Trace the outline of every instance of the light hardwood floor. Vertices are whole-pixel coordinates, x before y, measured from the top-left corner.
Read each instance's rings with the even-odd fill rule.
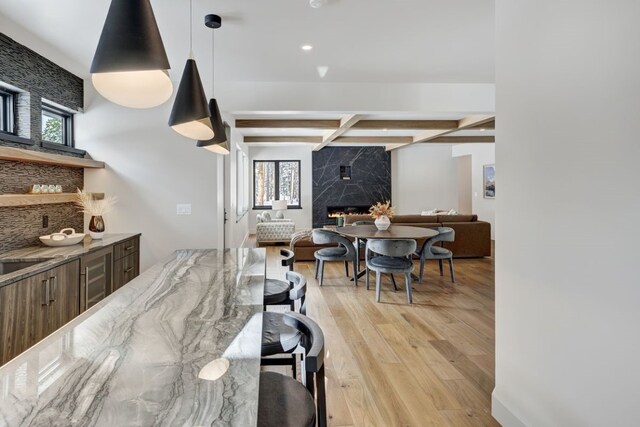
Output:
[[[492,258],[454,260],[457,283],[452,285],[447,275],[440,277],[436,261],[428,262],[424,284],[412,283],[414,304],[407,305],[403,279],[398,278],[398,291],[394,293],[389,279],[384,280],[380,304],[375,302],[374,279],[370,291],[365,290],[364,277],[357,288],[345,277],[343,263],[326,263],[324,284],[321,288],[313,277],[314,264],[310,262],[297,262],[294,269],[308,278],[308,315],[320,325],[325,335],[328,420],[330,426],[493,426],[500,425],[490,416],[490,398],[494,385],[494,263]],[[280,266],[279,246],[267,247],[268,260],[267,273],[269,277],[282,277],[286,270]]]

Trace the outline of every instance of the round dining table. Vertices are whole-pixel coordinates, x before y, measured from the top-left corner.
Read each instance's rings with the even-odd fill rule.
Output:
[[[410,226],[392,225],[386,230],[382,231],[377,229],[376,225],[347,225],[349,226],[338,227],[334,230],[341,235],[354,238],[358,269],[360,268],[360,254],[359,252],[361,240],[376,239],[428,239],[439,235],[438,231],[428,228]],[[365,274],[365,270],[360,270],[357,274],[358,279]]]

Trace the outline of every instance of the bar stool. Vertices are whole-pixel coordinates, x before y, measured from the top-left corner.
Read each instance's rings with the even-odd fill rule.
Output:
[[[290,282],[277,279],[267,278],[265,279],[263,307],[266,312],[267,306],[280,305],[289,305],[291,310],[294,310],[294,302],[289,297],[289,292],[293,286]],[[292,251],[285,249],[281,249],[279,254],[283,257],[281,263],[282,267],[288,267],[289,271],[293,271],[294,258],[294,254]]]

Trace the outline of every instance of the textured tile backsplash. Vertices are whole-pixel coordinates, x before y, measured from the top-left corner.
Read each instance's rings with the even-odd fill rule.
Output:
[[[56,103],[75,111],[82,111],[84,100],[83,80],[0,32],[0,82],[19,89],[16,95],[15,124],[17,136],[24,138],[28,143],[19,143],[0,134],[0,146],[4,146],[75,156],[81,155],[47,149],[41,146],[41,104],[43,99]],[[0,252],[13,249],[39,244],[39,236],[59,231],[63,228],[72,227],[80,231],[83,229],[83,214],[79,213],[72,203],[15,207],[0,207]],[[0,160],[0,194],[26,194],[32,184],[62,185],[64,193],[75,192],[77,188],[83,188],[84,169],[80,169]],[[48,227],[42,228],[44,215],[48,215]]]
[[[37,237],[59,231],[64,228],[71,227],[82,233],[83,228],[83,216],[72,203],[60,204],[0,208],[0,252],[41,244]],[[42,216],[47,214],[49,223],[47,228],[42,228]]]
[[[16,194],[27,193],[33,184],[62,185],[63,192],[68,193],[75,192],[78,188],[82,189],[83,185],[83,169],[66,167],[9,161],[0,160],[0,194]]]
[[[0,252],[40,244],[37,237],[59,231],[63,228],[72,227],[79,231],[83,230],[83,214],[78,212],[77,208],[71,203],[0,208]],[[75,192],[77,188],[83,188],[84,182],[84,170],[80,169],[0,160],[0,194],[21,194],[26,193],[32,184],[61,184],[64,192]],[[48,215],[48,228],[42,228],[44,215]]]

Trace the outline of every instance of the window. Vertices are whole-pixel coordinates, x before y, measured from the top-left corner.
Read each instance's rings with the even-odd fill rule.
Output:
[[[73,114],[45,103],[42,103],[42,140],[49,143],[58,144],[70,147],[73,147]]]
[[[240,149],[236,149],[236,169],[237,173],[236,190],[236,201],[237,219],[241,218],[248,210],[248,206],[249,202],[248,197],[248,181],[247,177],[248,173],[248,160],[246,154]]]
[[[8,133],[14,133],[14,104],[15,96],[13,93],[0,89],[0,131]]]
[[[290,208],[300,208],[300,161],[286,160],[288,161],[254,161],[254,208],[261,209],[269,208],[274,200],[285,199]]]

